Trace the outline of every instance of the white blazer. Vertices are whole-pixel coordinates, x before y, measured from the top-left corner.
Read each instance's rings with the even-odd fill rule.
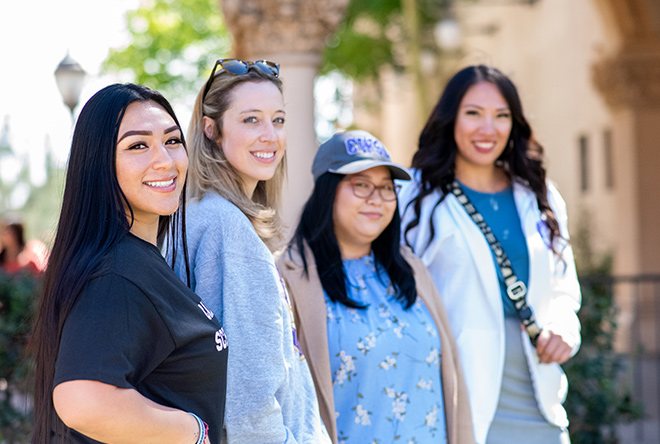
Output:
[[[452,193],[433,212],[432,222],[435,229],[434,239],[428,246],[432,210],[441,196],[437,190],[423,200],[419,225],[408,233],[408,241],[429,270],[447,309],[450,324],[456,339],[469,393],[477,443],[483,444],[496,411],[502,379],[504,359],[504,319],[500,288],[490,248],[482,233]],[[580,324],[576,314],[582,300],[571,247],[567,243],[562,252],[563,261],[557,258],[547,245],[548,237],[532,190],[514,180],[514,195],[529,253],[530,267],[528,291],[528,302],[540,327],[553,326],[553,330],[561,333],[576,353],[580,343]],[[525,332],[520,330],[540,411],[549,422],[563,428],[567,427],[568,421],[563,405],[568,387],[567,378],[558,364],[541,364]],[[407,203],[418,194],[419,172],[415,172],[415,180],[404,183],[399,195],[400,210],[402,214],[402,234],[414,215],[412,206],[406,210]],[[555,186],[548,182],[548,201],[556,216],[563,237],[568,240],[566,206]]]

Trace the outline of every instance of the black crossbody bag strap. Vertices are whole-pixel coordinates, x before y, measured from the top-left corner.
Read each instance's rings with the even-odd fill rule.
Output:
[[[514,272],[510,261],[504,250],[483,217],[469,199],[455,179],[452,184],[452,192],[471,218],[483,233],[490,247],[494,253],[498,264],[503,275],[506,287],[506,293],[515,306],[517,316],[530,338],[532,345],[536,348],[536,342],[541,331],[536,322],[532,311],[526,301],[527,289],[525,284],[517,278]]]

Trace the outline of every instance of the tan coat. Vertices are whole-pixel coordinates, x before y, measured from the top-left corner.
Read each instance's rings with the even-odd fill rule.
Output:
[[[321,416],[333,443],[337,443],[337,435],[331,370],[328,347],[326,311],[324,295],[311,250],[307,248],[306,253],[309,274],[309,278],[305,277],[300,256],[295,249],[290,257],[289,251],[284,252],[276,263],[287,285],[292,302],[299,341],[308,362],[317,392]],[[474,444],[473,429],[467,391],[462,370],[460,366],[455,340],[450,329],[445,309],[441,299],[426,268],[412,253],[407,247],[402,247],[402,254],[413,269],[418,295],[430,312],[436,324],[441,342],[442,355],[441,362],[441,376],[443,391],[448,444]]]

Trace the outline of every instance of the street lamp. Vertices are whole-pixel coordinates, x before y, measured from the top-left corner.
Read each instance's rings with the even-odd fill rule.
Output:
[[[58,88],[62,96],[64,104],[70,109],[72,120],[74,117],[74,110],[78,103],[83,83],[85,76],[85,72],[79,64],[67,52],[66,56],[62,60],[57,67],[54,73]]]

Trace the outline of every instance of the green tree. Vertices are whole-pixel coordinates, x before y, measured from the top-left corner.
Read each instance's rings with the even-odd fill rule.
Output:
[[[343,74],[357,80],[361,80],[378,77],[381,66],[391,66],[398,70],[411,69],[419,52],[423,50],[436,53],[438,49],[433,38],[433,25],[447,14],[450,0],[352,0],[348,6],[345,18],[329,41],[324,54],[324,61],[321,71],[326,72],[337,70]]]
[[[136,82],[161,90],[175,97],[181,97],[199,88],[199,79],[205,76],[214,60],[230,52],[230,36],[223,22],[217,0],[191,0],[184,2],[172,0],[153,0],[137,10],[127,13],[127,24],[131,37],[131,44],[125,48],[111,51],[104,64],[105,71],[128,72]],[[357,80],[376,79],[382,66],[391,66],[400,71],[407,69],[417,76],[420,51],[437,51],[432,33],[433,24],[444,16],[452,0],[352,0],[348,7],[345,19],[328,41],[321,73],[336,71]]]
[[[439,57],[439,50],[433,36],[433,26],[447,14],[451,0],[351,0],[345,18],[329,41],[325,51],[321,73],[336,71],[359,82],[377,79],[383,67],[388,66],[399,72],[407,72],[413,77],[421,115],[425,115],[431,106],[427,83],[435,79],[425,79],[422,69],[422,52]]]
[[[130,45],[122,49],[111,50],[103,65],[104,71],[125,72],[136,82],[164,92],[169,98],[181,98],[199,90],[199,79],[204,77],[210,70],[214,61],[229,53],[231,41],[219,10],[217,0],[152,0],[136,10],[127,12],[127,27],[131,37]]]
[[[336,70],[347,76],[358,80],[378,77],[380,67],[384,65],[391,65],[401,70],[404,66],[394,55],[392,34],[398,33],[399,29],[392,29],[388,35],[388,30],[390,26],[397,28],[400,21],[401,5],[401,0],[352,0],[347,9],[345,18],[336,31],[328,40],[321,72],[326,73]]]

